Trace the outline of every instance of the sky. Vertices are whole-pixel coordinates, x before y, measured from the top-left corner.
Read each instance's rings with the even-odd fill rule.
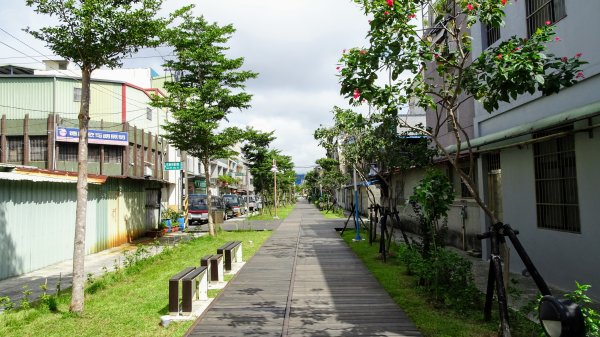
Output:
[[[275,130],[276,139],[271,147],[281,150],[283,154],[291,156],[298,172],[305,172],[315,165],[315,160],[324,156],[325,152],[313,138],[313,131],[321,125],[332,125],[332,106],[348,107],[347,100],[340,97],[336,67],[343,49],[366,46],[367,19],[353,0],[306,0],[286,1],[264,0],[164,0],[163,15],[190,3],[195,4],[194,14],[204,16],[208,21],[234,25],[237,30],[229,43],[231,57],[245,57],[244,69],[259,72],[258,78],[247,82],[247,91],[253,95],[250,109],[234,112],[228,117],[232,126],[249,126],[265,131]],[[51,19],[36,13],[21,0],[4,1],[1,28],[37,51],[47,54],[51,54],[42,41],[38,41],[21,29],[29,26],[33,29],[52,24]],[[166,48],[144,49],[133,58],[125,60],[124,68],[150,67],[163,74],[162,58],[171,52]],[[0,64],[24,62],[26,66],[41,67],[41,65],[0,43]],[[41,60],[40,55],[0,30],[0,41]]]

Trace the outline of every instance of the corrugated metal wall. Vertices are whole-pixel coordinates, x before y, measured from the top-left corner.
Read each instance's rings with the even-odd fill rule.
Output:
[[[22,78],[16,77],[14,78],[3,78],[0,82],[0,101],[2,114],[6,114],[6,119],[22,119],[24,115],[28,113],[30,118],[46,118],[48,113],[52,111],[52,99],[53,93],[52,88],[53,78]]]
[[[76,200],[76,184],[0,180],[0,279],[21,274],[72,258]],[[88,196],[86,240],[86,253],[90,254],[128,242],[144,234],[153,224],[145,225],[145,185],[135,181],[109,178],[105,185],[90,185]]]

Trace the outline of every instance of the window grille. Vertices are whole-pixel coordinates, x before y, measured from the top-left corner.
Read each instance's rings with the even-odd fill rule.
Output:
[[[580,233],[580,219],[578,201],[574,136],[569,135],[540,142],[534,144],[535,187],[536,191],[537,225],[541,228]],[[554,130],[550,133],[541,133],[534,136],[538,137],[545,136],[557,132],[567,131],[572,128]]]
[[[147,120],[152,120],[152,109],[149,107],[147,107],[146,110],[146,114]]]
[[[498,152],[492,152],[494,153],[489,153],[486,155],[487,159],[487,162],[488,172],[491,172],[496,171],[501,169],[500,160],[500,153]]]
[[[88,161],[91,162],[100,162],[100,145],[90,144],[88,146]]]
[[[78,144],[76,143],[60,143],[59,146],[59,161],[77,161],[78,148]]]
[[[12,162],[23,162],[24,141],[22,136],[17,136],[15,137],[7,137],[8,151],[7,161]]]
[[[30,161],[47,161],[48,155],[47,157],[48,151],[48,141],[47,137],[43,136],[31,136],[30,139]]]
[[[484,40],[485,38],[484,44],[484,50],[500,39],[501,35],[500,34],[500,28],[498,27],[493,27],[485,25],[484,26],[485,33]]]
[[[547,21],[554,23],[560,20],[566,16],[565,4],[564,0],[527,0],[526,5],[527,16],[526,16],[528,35],[530,38],[540,26],[541,27],[545,25]]]
[[[73,88],[73,101],[76,102],[80,102],[81,100],[82,93],[82,89],[80,88]]]
[[[122,163],[123,153],[123,148],[118,146],[104,146],[104,163]]]

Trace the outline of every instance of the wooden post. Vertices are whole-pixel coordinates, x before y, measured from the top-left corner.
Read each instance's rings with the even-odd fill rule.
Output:
[[[23,128],[23,162],[22,160],[23,165],[28,165],[30,161],[30,151],[29,130],[29,114],[25,114]]]
[[[5,163],[7,160],[7,155],[8,149],[7,149],[6,128],[6,116],[4,113],[0,121],[0,163]]]
[[[123,132],[127,132],[128,134],[128,143],[124,148],[122,151],[122,175],[126,176],[130,176],[130,151],[129,130],[129,124],[124,122],[123,127]]]

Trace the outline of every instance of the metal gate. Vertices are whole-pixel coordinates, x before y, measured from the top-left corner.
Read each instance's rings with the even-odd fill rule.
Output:
[[[145,224],[147,228],[158,228],[159,218],[160,201],[161,193],[160,189],[146,189],[145,214]]]

